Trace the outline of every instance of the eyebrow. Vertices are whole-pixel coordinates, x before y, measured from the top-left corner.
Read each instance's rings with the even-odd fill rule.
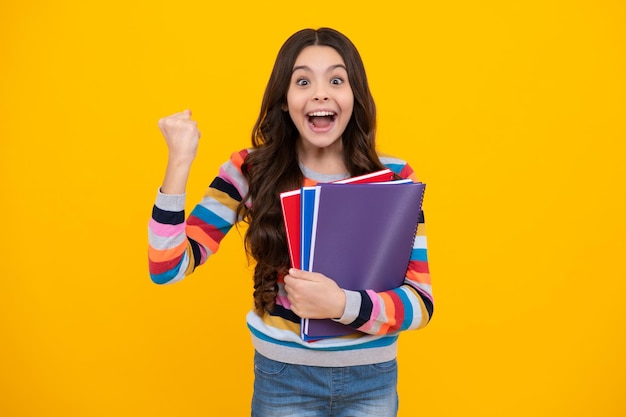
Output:
[[[342,64],[337,64],[329,67],[326,71],[327,72],[331,72],[336,69],[341,68],[347,71],[346,67]],[[310,67],[306,66],[302,65],[304,66],[297,66],[293,68],[292,73],[292,75],[295,71],[300,70],[304,70],[310,72],[312,71]]]

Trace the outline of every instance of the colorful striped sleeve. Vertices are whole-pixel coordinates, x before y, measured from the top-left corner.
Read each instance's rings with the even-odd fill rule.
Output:
[[[187,219],[185,219],[185,195],[167,195],[159,192],[152,211],[152,217],[148,225],[148,244],[149,271],[152,281],[158,284],[165,284],[177,282],[194,271],[197,266],[203,263],[218,250],[221,241],[237,221],[236,208],[247,191],[247,185],[241,173],[241,165],[248,151],[244,150],[231,155],[231,159],[221,166],[218,175],[209,186],[201,202],[195,206]]]
[[[378,292],[369,290],[357,291],[346,291],[347,299],[345,313],[339,321],[368,334],[381,335],[394,333],[405,330],[422,328],[427,325],[433,314],[434,307],[431,280],[428,263],[425,219],[422,211],[417,230],[410,261],[403,285],[390,291]],[[402,160],[387,157],[381,159],[383,163],[401,177],[417,180],[412,168]]]

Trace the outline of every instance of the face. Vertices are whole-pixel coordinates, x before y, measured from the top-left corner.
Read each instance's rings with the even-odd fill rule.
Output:
[[[352,115],[354,99],[344,61],[337,51],[331,47],[325,46],[310,46],[303,49],[296,60],[293,68],[290,85],[287,94],[286,108],[299,133],[301,144],[304,150],[341,150],[341,137]]]

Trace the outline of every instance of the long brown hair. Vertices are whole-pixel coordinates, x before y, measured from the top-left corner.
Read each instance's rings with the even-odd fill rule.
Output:
[[[280,192],[298,188],[302,185],[303,175],[299,166],[296,145],[299,134],[288,113],[284,109],[294,63],[302,50],[313,45],[333,47],[345,61],[349,81],[354,97],[354,106],[352,116],[342,136],[345,165],[352,176],[368,173],[384,168],[378,158],[375,147],[376,108],[368,84],[363,63],[357,49],[346,36],[331,28],[303,29],[292,35],[280,49],[264,94],[259,116],[252,131],[252,145],[254,149],[242,164],[242,171],[249,184],[249,190],[238,208],[238,213],[249,225],[245,238],[246,250],[257,261],[254,276],[254,294],[255,310],[259,313],[273,310],[278,289],[278,275],[286,272],[290,265],[279,197]]]

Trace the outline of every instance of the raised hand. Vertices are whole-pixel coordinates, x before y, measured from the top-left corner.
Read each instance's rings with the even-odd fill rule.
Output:
[[[166,141],[169,151],[169,160],[184,163],[192,163],[196,155],[200,134],[197,126],[197,122],[191,119],[191,110],[186,110],[160,119],[158,125]]]
[[[191,119],[191,110],[186,110],[160,119],[158,125],[164,137],[168,147],[168,163],[164,180],[160,191],[167,194],[183,194],[186,188],[186,184],[192,164],[197,152],[200,132],[197,126],[197,122]]]

